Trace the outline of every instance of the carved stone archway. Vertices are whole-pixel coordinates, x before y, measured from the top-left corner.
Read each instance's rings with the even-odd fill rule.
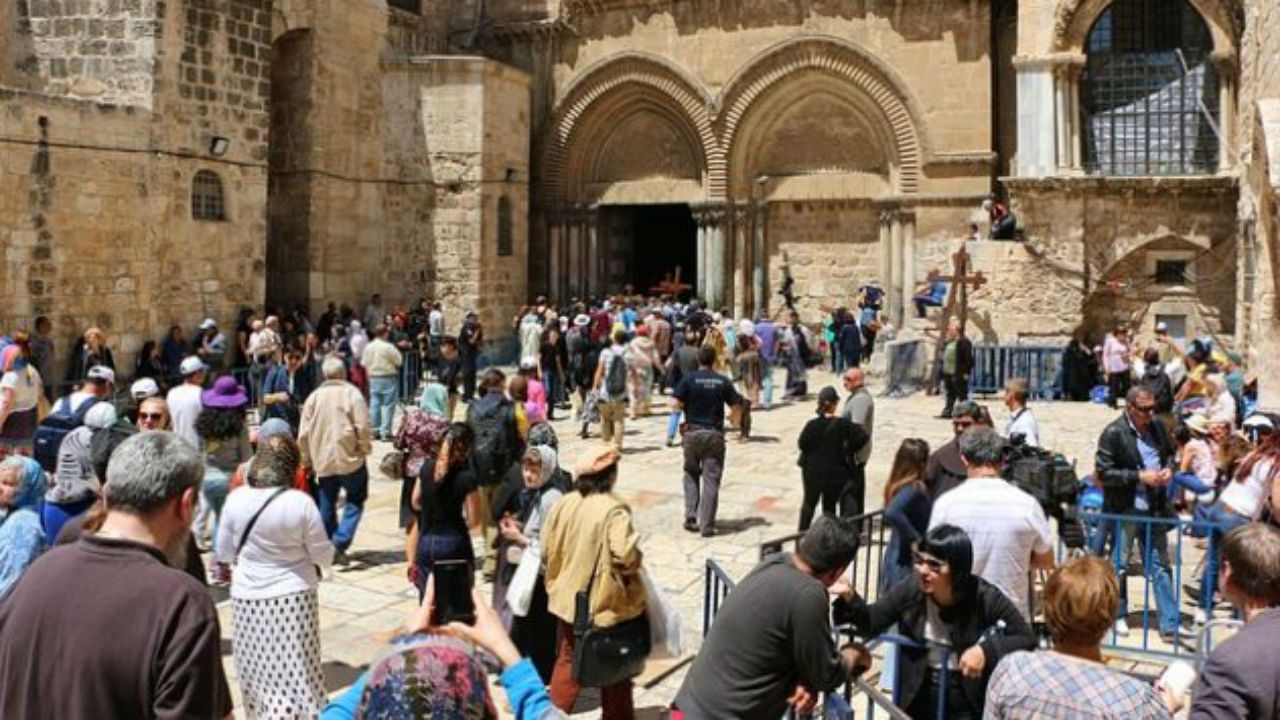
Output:
[[[1058,52],[1083,53],[1087,36],[1099,16],[1112,4],[1113,0],[1061,0],[1055,11],[1052,51]],[[1198,12],[1208,25],[1213,38],[1215,55],[1234,56],[1237,43],[1243,29],[1244,20],[1243,9],[1239,0],[1188,0],[1192,7]]]
[[[892,140],[897,182],[895,191],[904,195],[918,192],[923,166],[930,154],[921,114],[900,80],[888,65],[861,49],[833,37],[813,36],[789,41],[764,52],[728,83],[719,106],[723,110],[718,119],[721,144],[729,158],[741,157],[740,149],[735,147],[742,135],[743,123],[759,100],[780,84],[797,75],[815,72],[829,75],[840,81],[882,118]],[[728,187],[732,179],[713,177],[712,194],[726,194],[740,190]],[[723,186],[716,186],[717,179],[723,182]]]

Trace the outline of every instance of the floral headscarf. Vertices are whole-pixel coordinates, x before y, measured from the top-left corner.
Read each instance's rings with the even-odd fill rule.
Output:
[[[46,489],[46,475],[38,462],[31,458],[20,456],[9,456],[0,466],[5,469],[17,467],[18,490],[9,507],[7,514],[11,515],[14,511],[34,506],[43,499]]]
[[[413,720],[418,718],[447,720],[497,720],[498,714],[489,692],[486,673],[473,648],[459,641],[442,636],[412,635],[395,641],[381,656],[375,659],[368,673],[368,681],[357,712],[357,718],[385,720]]]

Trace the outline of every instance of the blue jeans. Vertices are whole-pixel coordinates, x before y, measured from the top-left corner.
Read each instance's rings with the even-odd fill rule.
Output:
[[[216,550],[217,535],[221,512],[229,491],[230,475],[223,470],[206,465],[204,479],[201,491],[213,516],[212,547]]]
[[[1168,497],[1172,499],[1176,497],[1179,488],[1190,490],[1194,493],[1198,495],[1206,493],[1212,493],[1215,489],[1213,485],[1202,482],[1194,473],[1186,472],[1180,472],[1173,476],[1168,486]]]
[[[399,379],[395,376],[371,376],[369,382],[371,423],[375,437],[386,439],[390,437]]]
[[[1207,507],[1202,516],[1207,525],[1209,539],[1206,552],[1205,569],[1202,583],[1200,605],[1207,613],[1211,613],[1213,606],[1213,598],[1216,588],[1220,564],[1220,546],[1225,535],[1235,528],[1248,523],[1249,519],[1228,509],[1219,502]]]
[[[1100,521],[1102,526],[1096,535],[1090,549],[1094,554],[1102,555],[1110,542],[1113,565],[1120,582],[1120,618],[1128,618],[1127,584],[1124,578],[1124,571],[1129,538],[1136,538],[1142,549],[1144,572],[1156,601],[1159,628],[1162,633],[1176,633],[1180,623],[1180,610],[1174,592],[1168,556],[1167,535],[1170,526],[1162,523],[1153,523],[1149,526],[1139,523],[1108,519]]]
[[[767,409],[771,408],[774,388],[773,379],[773,362],[769,359],[761,355],[761,359],[763,383],[763,407]]]
[[[674,410],[669,414],[667,430],[667,440],[671,442],[675,438],[679,428],[680,420],[682,416],[682,411]]]
[[[418,568],[418,588],[420,602],[425,594],[426,584],[434,566],[437,562],[445,560],[465,560],[469,562],[474,572],[475,558],[470,536],[452,534],[425,534],[419,537],[414,565]]]
[[[362,466],[353,473],[317,478],[320,491],[319,509],[327,532],[336,550],[345,552],[350,546],[363,512],[363,507],[368,495],[368,467]],[[344,511],[340,523],[335,513],[340,490],[345,491],[346,495]]]

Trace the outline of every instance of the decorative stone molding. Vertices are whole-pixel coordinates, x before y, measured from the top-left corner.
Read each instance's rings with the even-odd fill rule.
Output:
[[[566,187],[568,153],[572,138],[580,123],[587,114],[606,104],[622,103],[641,95],[661,104],[672,116],[682,121],[699,140],[698,155],[704,172],[708,174],[723,173],[724,157],[714,132],[708,110],[710,99],[681,71],[656,56],[628,54],[610,60],[585,72],[582,78],[568,87],[557,100],[550,123],[551,134],[544,151],[543,189],[550,201],[567,199],[572,188]]]
[[[895,142],[895,153],[898,166],[898,192],[913,193],[918,189],[923,165],[929,152],[924,137],[922,116],[905,90],[906,86],[886,64],[857,47],[833,37],[811,36],[789,41],[766,51],[747,65],[745,69],[727,83],[718,105],[724,112],[717,120],[725,154],[731,155],[743,119],[757,100],[776,84],[794,73],[815,70],[841,78],[860,90],[873,102],[889,127]],[[725,190],[714,185],[718,178],[713,175],[712,193]]]
[[[1112,0],[1061,0],[1055,10],[1052,49],[1056,51],[1082,50],[1086,36],[1099,16],[1111,4]],[[1236,46],[1244,28],[1244,10],[1242,0],[1187,0],[1208,24],[1218,51],[1230,51]]]

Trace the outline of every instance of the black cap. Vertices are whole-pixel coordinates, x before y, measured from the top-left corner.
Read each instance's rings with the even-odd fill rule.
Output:
[[[839,401],[839,395],[835,388],[831,386],[826,386],[818,393],[818,402],[821,404],[835,403]]]

